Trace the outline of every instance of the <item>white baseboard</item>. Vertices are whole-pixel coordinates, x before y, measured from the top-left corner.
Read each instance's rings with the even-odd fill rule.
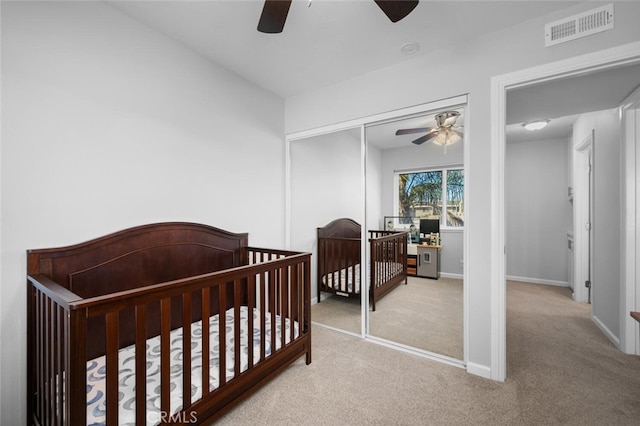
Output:
[[[491,368],[487,366],[473,363],[472,362],[468,362],[466,368],[467,366],[467,372],[484,378],[491,379]]]
[[[620,349],[620,341],[619,337],[614,335],[611,331],[597,316],[593,315],[592,316],[592,320],[596,325],[614,345],[616,348]]]
[[[463,274],[447,273],[445,273],[441,272],[440,276],[444,278],[459,279],[463,279]]]
[[[507,275],[505,279],[512,281],[524,282],[534,284],[552,285],[554,286],[569,287],[569,283],[566,281],[561,281],[541,279],[535,278],[523,277],[511,276]]]

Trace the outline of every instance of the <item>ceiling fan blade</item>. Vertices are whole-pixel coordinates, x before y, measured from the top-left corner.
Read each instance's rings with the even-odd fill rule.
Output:
[[[382,10],[393,23],[397,22],[406,17],[418,4],[420,0],[397,1],[399,0],[375,0],[375,2]]]
[[[417,144],[415,145],[420,145],[425,142],[431,139],[437,135],[438,131],[436,130],[432,130],[432,131],[425,135],[412,141],[412,143]]]
[[[404,129],[400,129],[396,131],[395,135],[402,135],[418,133],[426,132],[430,132],[434,130],[435,129],[427,127],[425,128],[416,128]]]
[[[257,29],[261,32],[266,33],[282,33],[284,26],[292,0],[265,0],[264,6],[260,18]]]

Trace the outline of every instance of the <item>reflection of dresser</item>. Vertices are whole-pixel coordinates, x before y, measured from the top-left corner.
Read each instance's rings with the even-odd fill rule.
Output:
[[[438,279],[440,275],[440,251],[443,246],[437,245],[417,245],[417,254],[416,259],[417,263],[416,267],[417,271],[417,276]]]
[[[417,276],[417,244],[407,244],[407,275],[412,276]]]

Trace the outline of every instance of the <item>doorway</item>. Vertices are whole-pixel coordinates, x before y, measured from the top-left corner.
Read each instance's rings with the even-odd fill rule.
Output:
[[[631,43],[627,45],[508,74],[492,78],[492,145],[491,154],[493,167],[492,180],[492,214],[494,218],[491,245],[491,299],[492,303],[491,376],[494,380],[504,381],[506,377],[506,252],[505,217],[505,164],[506,95],[508,90],[537,85],[550,82],[558,82],[567,77],[583,75],[600,71],[613,70],[621,67],[640,63],[640,43]],[[622,312],[620,312],[620,322],[626,328],[631,323],[622,320]],[[625,202],[635,204],[635,199],[629,200],[628,193]],[[636,286],[635,282],[625,282],[626,286]]]

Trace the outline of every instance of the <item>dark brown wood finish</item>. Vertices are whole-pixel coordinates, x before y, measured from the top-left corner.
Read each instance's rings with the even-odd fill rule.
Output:
[[[369,240],[371,256],[370,271],[371,281],[370,285],[372,310],[376,311],[376,303],[402,282],[407,283],[407,235],[405,232],[383,231],[369,231],[370,238]]]
[[[317,228],[318,255],[317,272],[317,282],[318,304],[321,300],[321,292],[327,292],[349,297],[360,297],[360,292],[354,284],[349,288],[348,283],[355,283],[357,273],[356,266],[361,264],[361,229],[359,224],[350,218],[339,218],[322,227]],[[377,302],[402,282],[407,283],[407,232],[402,232],[371,230],[369,234],[369,243],[371,259],[369,272],[371,279],[369,287],[371,308],[375,310]],[[344,282],[339,278],[342,272],[346,276]],[[327,284],[328,281],[334,282],[333,286]]]
[[[118,424],[118,374],[117,367],[118,349],[132,344],[136,344],[136,410],[137,424],[145,420],[145,340],[159,335],[161,343],[161,407],[169,411],[169,333],[174,329],[219,313],[221,330],[220,353],[225,353],[224,326],[225,310],[233,309],[238,322],[241,305],[270,314],[273,325],[277,316],[299,323],[299,334],[288,342],[282,340],[278,351],[273,344],[271,356],[265,357],[265,323],[262,315],[260,362],[253,363],[251,353],[248,369],[240,374],[239,356],[235,366],[235,377],[225,383],[226,375],[220,374],[220,386],[210,390],[208,373],[210,365],[206,350],[202,353],[202,398],[192,402],[190,396],[191,362],[183,363],[183,416],[175,416],[172,421],[177,423],[181,419],[195,419],[195,425],[208,423],[245,398],[305,353],[307,363],[311,363],[310,304],[310,254],[249,247],[247,234],[235,234],[204,225],[185,223],[165,223],[136,227],[78,245],[56,249],[29,250],[28,255],[28,423],[39,425],[86,425],[86,361],[105,354],[107,361],[107,424]],[[209,347],[209,321],[203,320],[203,347]],[[190,333],[183,333],[184,355],[190,360]],[[234,351],[239,352],[239,334],[236,335]],[[222,356],[221,369],[226,367]],[[253,318],[248,325],[253,329]]]

